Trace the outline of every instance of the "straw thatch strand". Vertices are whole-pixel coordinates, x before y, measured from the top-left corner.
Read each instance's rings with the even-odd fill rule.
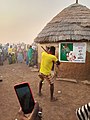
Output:
[[[42,30],[35,39],[34,41],[38,43],[46,43],[44,42],[48,43],[50,42],[71,41],[90,41],[90,9],[89,9],[85,6],[78,4],[74,3],[76,4],[71,5],[63,10],[52,19]]]

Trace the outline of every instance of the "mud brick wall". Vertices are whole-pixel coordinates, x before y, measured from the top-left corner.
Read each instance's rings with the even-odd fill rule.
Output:
[[[90,52],[86,52],[86,63],[61,63],[60,68],[60,69],[59,73],[58,73],[60,77],[65,78],[75,79],[80,80],[89,80],[90,82]]]

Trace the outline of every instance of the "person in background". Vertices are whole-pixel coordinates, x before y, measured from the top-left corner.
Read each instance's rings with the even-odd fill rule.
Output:
[[[9,64],[12,64],[12,45],[10,45],[10,47],[8,49],[8,60]]]
[[[12,45],[10,45],[10,47],[8,49],[8,54],[12,54]]]
[[[46,52],[46,49],[45,52],[42,52],[42,56],[40,68],[39,75],[40,79],[41,79],[39,83],[39,96],[43,95],[42,94],[41,91],[44,79],[46,79],[48,82],[50,86],[50,99],[52,102],[57,100],[58,99],[53,96],[54,90],[54,82],[55,76],[51,74],[53,65],[53,63],[56,63],[57,66],[61,64],[60,63],[55,55],[52,55],[52,50],[50,47],[49,52]]]
[[[33,51],[32,58],[33,63],[33,67],[37,68],[38,64],[37,60],[38,62],[38,56],[37,47],[36,46],[32,46]]]
[[[17,52],[17,61],[18,63],[22,63],[23,61],[23,53],[21,47],[22,46],[19,46]]]
[[[5,43],[4,50],[4,60],[7,60],[8,56],[8,51],[9,43],[7,43],[6,45]]]
[[[3,53],[2,46],[0,44],[0,65],[3,65],[3,56],[4,58]]]
[[[16,63],[16,57],[15,52],[12,52],[12,63]]]
[[[25,62],[27,58],[27,53],[26,49],[24,49],[23,53],[24,59]]]
[[[27,53],[28,54],[29,66],[29,67],[32,66],[33,62],[32,64],[32,60],[33,50],[31,44],[30,46]]]

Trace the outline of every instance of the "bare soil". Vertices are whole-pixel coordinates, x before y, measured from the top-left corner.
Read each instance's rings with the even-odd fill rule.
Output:
[[[55,81],[55,91],[54,93],[57,98],[58,96],[58,101],[54,102],[50,102],[50,97],[49,86],[47,82],[45,80],[42,91],[43,95],[42,97],[39,97],[37,93],[38,93],[38,85],[39,81],[38,72],[32,72],[30,68],[24,63],[18,63],[9,65],[6,63],[5,62],[3,66],[0,66],[0,75],[2,80],[4,81],[0,82],[0,120],[15,120],[16,116],[17,118],[17,113],[20,107],[14,90],[14,85],[21,82],[29,82],[30,85],[33,93],[34,99],[39,102],[39,103],[43,110],[43,120],[77,120],[75,112],[76,108],[77,108],[89,102],[90,102],[90,85],[86,85],[82,84],[78,79],[78,83],[67,82],[63,81]],[[58,93],[58,91],[61,91],[61,93]]]

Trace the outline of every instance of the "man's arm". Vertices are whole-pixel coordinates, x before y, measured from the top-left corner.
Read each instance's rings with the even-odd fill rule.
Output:
[[[60,65],[60,61],[58,59],[56,62],[56,66]]]

